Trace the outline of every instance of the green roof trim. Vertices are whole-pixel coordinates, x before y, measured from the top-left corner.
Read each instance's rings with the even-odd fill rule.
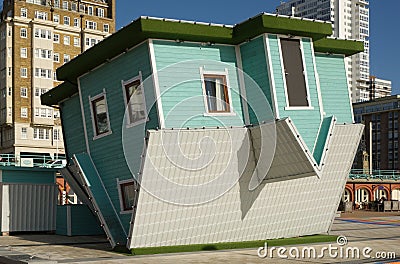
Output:
[[[224,44],[238,44],[264,33],[285,34],[290,34],[298,36],[312,37],[314,39],[319,39],[328,36],[332,34],[331,24],[320,22],[314,22],[310,20],[302,20],[298,18],[291,18],[271,15],[261,14],[233,27],[229,26],[176,20],[141,17],[77,57],[57,70],[57,76],[59,80],[69,80],[76,83],[76,78],[128,49],[133,47],[147,39],[151,38],[177,40],[200,42],[208,42]]]
[[[145,17],[141,17],[78,56],[66,64],[57,69],[57,79],[70,83],[60,85],[42,96],[42,103],[46,105],[55,105],[60,101],[72,95],[78,91],[75,85],[78,77],[134,47],[144,41],[151,38],[185,41],[202,42],[206,42],[237,45],[265,33],[299,36],[312,38],[314,42],[315,51],[344,54],[348,56],[363,50],[363,43],[359,42],[330,39],[325,38],[333,33],[331,24],[319,21],[315,22],[313,20],[267,14],[261,14],[234,26],[176,20]],[[65,88],[72,91],[64,91]]]
[[[328,38],[318,40],[314,41],[314,49],[316,52],[320,52],[336,54],[343,54],[346,56],[350,56],[360,52],[364,51],[364,46],[363,42],[352,40],[343,40]]]
[[[313,38],[314,40],[323,38],[332,34],[332,26],[330,23],[314,22],[312,20],[287,17],[283,17],[270,15],[259,15],[244,22],[234,27],[234,37],[236,41],[236,44],[255,37],[264,33],[283,34],[288,35],[308,37]]]
[[[74,85],[68,82],[65,82],[45,93],[41,95],[41,104],[51,106],[56,105],[63,100],[72,96],[77,93],[78,93],[78,89],[77,85]]]

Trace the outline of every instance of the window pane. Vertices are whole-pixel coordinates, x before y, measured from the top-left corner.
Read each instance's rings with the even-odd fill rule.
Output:
[[[133,205],[134,207],[135,197],[135,186],[134,182],[128,182],[130,183],[121,184],[121,193],[122,197],[123,209],[125,211],[132,210]]]
[[[128,101],[127,103],[129,116],[129,123],[133,123],[144,119],[146,115],[145,110],[145,103],[142,91],[142,87],[140,82],[141,81],[137,80],[125,86],[126,97]]]
[[[109,130],[107,115],[106,103],[104,95],[98,99],[92,101],[92,105],[96,132],[97,136],[98,135],[105,133],[107,133]]]
[[[296,39],[280,39],[281,43],[282,55],[284,66],[289,106],[300,107],[309,106],[307,95],[302,56],[300,46],[300,41]]]
[[[224,76],[204,76],[206,94],[208,111],[211,112],[230,112],[229,106],[229,102],[228,93],[226,82]]]

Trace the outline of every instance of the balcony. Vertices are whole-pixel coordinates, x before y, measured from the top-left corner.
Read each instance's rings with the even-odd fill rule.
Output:
[[[45,168],[60,169],[66,166],[66,161],[64,157],[56,157],[53,159],[48,155],[26,155],[4,154],[0,154],[0,166],[15,167],[28,167]]]
[[[360,169],[352,169],[349,175],[349,180],[362,180],[371,181],[375,180],[384,181],[400,181],[400,171],[396,170],[373,170],[372,169],[371,174],[367,168],[366,170]]]

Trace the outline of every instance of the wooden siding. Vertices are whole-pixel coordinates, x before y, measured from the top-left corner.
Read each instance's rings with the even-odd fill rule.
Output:
[[[26,169],[18,170],[8,170],[6,169],[2,170],[2,182],[5,183],[24,183],[29,184],[27,183],[34,184],[55,184],[55,173],[53,170],[47,172],[43,170],[39,171],[30,171],[27,167]]]
[[[79,153],[86,152],[86,146],[82,118],[80,101],[78,95],[76,95],[61,104],[61,114],[63,125],[64,140],[64,144],[67,146],[66,151],[67,157],[71,158],[73,154]]]
[[[121,80],[128,80],[138,75],[141,70],[144,83],[144,91],[147,107],[150,111],[146,128],[155,128],[159,126],[156,108],[153,106],[154,98],[153,80],[145,81],[151,74],[150,59],[148,49],[148,42],[141,45],[86,75],[80,79],[81,89],[82,96],[91,156],[101,177],[107,191],[117,212],[120,213],[120,204],[117,185],[117,179],[121,180],[132,179],[133,177],[127,165],[123,150],[127,150],[128,161],[132,162],[131,167],[136,176],[139,170],[145,135],[145,128],[141,125],[125,128],[124,122],[125,106]],[[93,128],[90,109],[89,96],[93,97],[103,92],[104,88],[106,91],[108,109],[112,134],[94,140]],[[130,214],[122,214],[120,217],[126,230],[129,231]],[[122,134],[124,130],[125,135],[130,135],[128,140],[123,143],[123,139]]]
[[[331,55],[316,53],[316,60],[317,70],[319,75],[322,99],[326,116],[333,115],[337,118],[337,123],[352,123],[353,121],[351,105],[347,83],[344,57],[337,55]]]
[[[266,112],[265,107],[266,101],[267,101],[272,111],[273,108],[271,94],[271,87],[268,72],[267,58],[265,52],[264,38],[262,36],[240,46],[240,48],[243,70],[245,74],[246,97],[249,105],[249,115],[251,124],[258,124],[261,120],[257,120],[263,117],[262,112]],[[260,88],[263,94],[261,94],[258,88]]]
[[[213,45],[209,46],[198,43],[179,43],[168,41],[155,40],[153,42],[160,87],[161,99],[163,107],[166,128],[198,127],[235,126],[243,126],[244,124],[236,63],[235,46],[229,46]],[[205,116],[206,110],[204,101],[200,70],[201,66],[206,71],[211,71],[224,72],[227,68],[231,95],[230,101],[236,115],[228,116]],[[173,65],[173,67],[166,68]]]
[[[322,158],[324,151],[328,146],[326,145],[328,137],[331,132],[331,129],[333,116],[329,116],[331,117],[324,118],[323,122],[322,122],[317,141],[315,146],[313,155],[316,162],[320,165]]]
[[[267,41],[269,41],[272,64],[272,69],[276,87],[276,94],[277,102],[281,118],[290,117],[293,121],[301,136],[311,152],[312,151],[316,142],[321,121],[322,123],[318,96],[317,85],[315,76],[314,65],[312,55],[312,49],[310,40],[305,38],[301,39],[303,46],[303,57],[306,66],[308,87],[310,100],[311,105],[314,109],[298,110],[292,110],[284,109],[287,107],[284,83],[282,71],[280,52],[278,38],[276,35],[268,35]]]

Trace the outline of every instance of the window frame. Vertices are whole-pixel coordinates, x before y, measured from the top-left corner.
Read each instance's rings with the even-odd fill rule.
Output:
[[[80,19],[78,18],[74,18],[73,26],[79,28],[80,26]]]
[[[23,78],[28,78],[28,69],[25,67],[21,67],[20,70],[20,77]]]
[[[56,33],[54,33],[53,36],[53,42],[56,43],[60,43],[60,34]]]
[[[279,50],[280,62],[282,73],[282,77],[284,88],[286,106],[285,104],[284,110],[313,110],[314,108],[312,105],[310,94],[309,84],[308,79],[308,74],[306,66],[304,51],[303,41],[301,40],[305,37],[290,37],[283,35],[278,35],[278,46]],[[305,86],[307,97],[308,106],[290,106],[288,92],[288,88],[286,79],[285,68],[283,59],[283,55],[281,43],[281,39],[287,39],[298,40],[300,45],[300,52],[302,61],[303,73],[305,84]]]
[[[60,22],[60,15],[56,14],[54,14],[53,17],[53,22],[59,24]]]
[[[200,73],[202,89],[204,104],[205,111],[204,116],[231,116],[236,115],[233,108],[232,103],[232,99],[229,78],[229,73],[227,68],[224,69],[224,71],[205,71],[202,66],[200,69]],[[224,80],[224,88],[225,86],[226,90],[224,93],[227,98],[228,102],[226,102],[227,104],[227,110],[225,111],[210,111],[208,101],[206,90],[206,86],[205,79],[208,77],[222,77]]]
[[[24,27],[22,28],[20,28],[20,37],[23,38],[27,38],[28,36],[28,29]]]
[[[71,41],[70,43],[70,36],[65,35],[63,38],[63,44],[66,45],[70,45]]]
[[[117,179],[117,186],[119,198],[120,206],[120,214],[129,214],[133,212],[134,210],[135,204],[135,200],[139,197],[137,197],[139,193],[139,185],[136,180],[132,179],[125,180],[121,180]],[[122,187],[126,185],[130,185],[132,184],[133,186],[135,195],[134,200],[133,206],[132,208],[128,208],[125,203],[123,188]]]
[[[145,123],[149,120],[148,117],[146,101],[143,84],[142,73],[140,70],[138,75],[130,79],[125,81],[123,80],[121,81],[121,85],[123,94],[124,102],[124,112],[126,116],[126,127],[128,128],[141,124]],[[128,85],[135,83],[135,82],[139,82],[140,83],[138,87],[142,90],[142,101],[144,104],[144,109],[145,115],[142,119],[135,121],[131,123],[130,112],[127,113],[128,103],[127,92],[127,88],[131,86]]]
[[[20,97],[23,98],[28,98],[28,88],[24,87],[21,87],[20,90]]]
[[[20,10],[20,17],[25,18],[27,18],[28,14],[28,12],[27,8],[22,7]]]
[[[110,33],[110,25],[108,24],[103,24],[103,32]]]
[[[21,131],[20,138],[24,140],[28,139],[28,128],[26,127],[21,127]]]
[[[21,107],[20,112],[20,117],[23,118],[28,118],[28,108],[26,107]]]
[[[68,26],[70,26],[70,21],[71,21],[69,16],[64,16],[63,19],[63,25]]]
[[[89,100],[91,115],[92,124],[93,132],[93,140],[97,140],[98,139],[112,134],[111,123],[109,115],[107,99],[107,95],[105,90],[104,88],[103,92],[93,97],[89,96]],[[103,96],[105,103],[105,107],[107,119],[108,131],[99,134],[98,131],[98,125],[96,120],[95,117],[94,106],[93,108],[94,102],[95,102],[102,98]]]
[[[23,58],[27,58],[28,56],[28,50],[25,46],[24,48],[20,48],[20,57]]]
[[[60,54],[58,53],[53,53],[53,62],[55,62],[59,63],[60,61]]]
[[[73,42],[73,46],[76,47],[80,47],[81,46],[80,39],[79,37],[74,37]]]

